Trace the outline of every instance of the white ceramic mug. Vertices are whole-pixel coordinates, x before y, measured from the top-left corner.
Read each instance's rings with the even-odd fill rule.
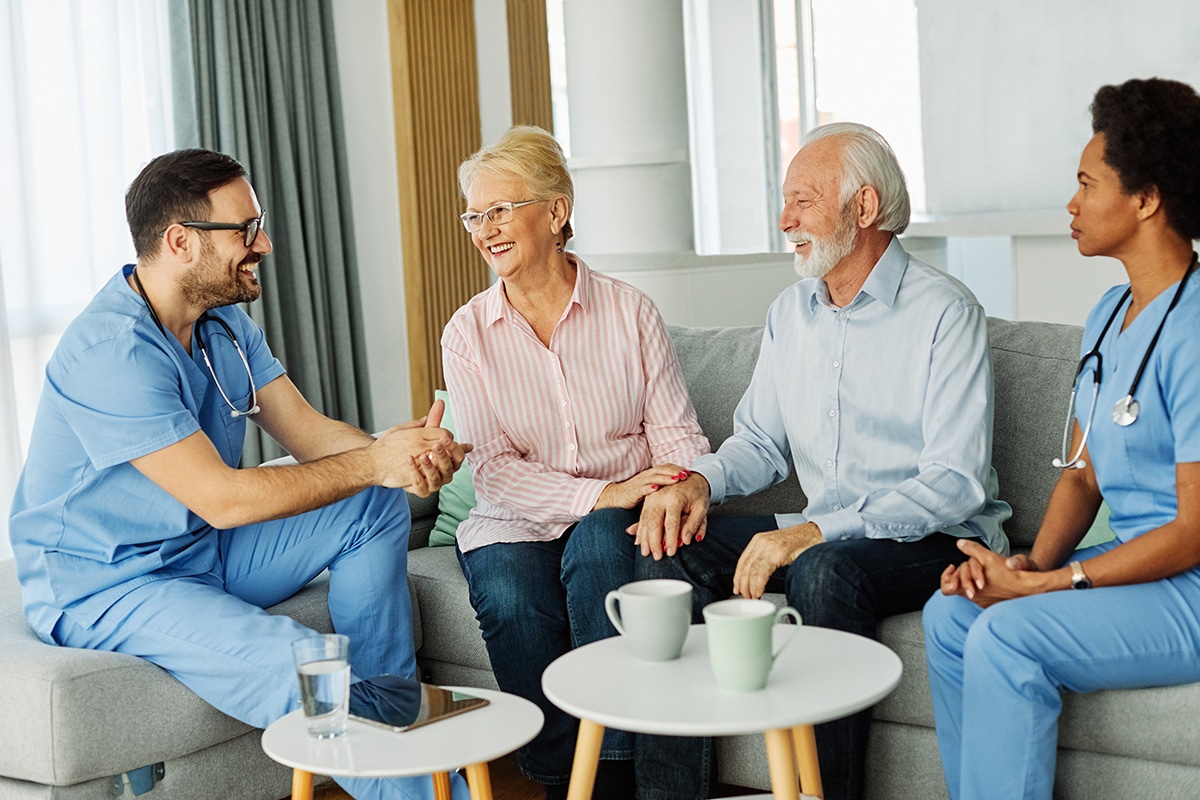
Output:
[[[628,583],[608,593],[605,602],[606,611],[615,629],[628,640],[635,656],[644,661],[666,661],[678,658],[689,630],[692,613],[692,586],[687,582],[669,579],[653,579]]]
[[[777,609],[770,601],[735,598],[710,604],[703,609],[708,638],[710,661],[718,686],[725,690],[742,692],[762,689],[766,685],[768,674],[780,651],[795,637],[801,623],[799,611],[787,606]],[[774,624],[790,617],[795,623],[790,634],[777,648],[772,649],[772,631]]]

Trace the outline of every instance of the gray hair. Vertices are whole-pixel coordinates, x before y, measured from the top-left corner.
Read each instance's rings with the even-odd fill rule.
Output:
[[[906,229],[911,217],[911,207],[905,179],[894,152],[882,135],[866,125],[848,122],[836,122],[817,127],[805,136],[804,145],[830,136],[845,139],[842,155],[843,173],[840,202],[844,208],[857,190],[864,186],[871,186],[879,193],[880,208],[877,226],[881,230],[899,234]]]

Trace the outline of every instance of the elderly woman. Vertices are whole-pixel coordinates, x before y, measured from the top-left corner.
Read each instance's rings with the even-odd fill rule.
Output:
[[[1121,260],[1130,282],[1107,291],[1087,320],[1074,409],[1073,439],[1054,464],[1062,469],[1031,554],[1006,559],[968,541],[959,544],[972,558],[943,574],[941,591],[926,604],[924,620],[939,745],[951,798],[1052,798],[1061,692],[1158,686],[1200,681],[1200,287],[1192,241],[1200,237],[1200,97],[1190,86],[1153,78],[1100,88],[1091,107],[1094,135],[1081,153],[1077,192],[1066,207],[1073,217],[1071,231],[1082,255],[1107,255]],[[1115,541],[1076,552],[1104,498],[1110,507]],[[1099,380],[1098,400],[1092,400],[1093,380]]]
[[[669,335],[652,301],[633,287],[590,270],[581,258],[566,250],[574,193],[562,150],[542,129],[517,126],[460,165],[459,182],[468,204],[461,220],[498,281],[457,311],[442,337],[444,373],[460,438],[476,446],[469,463],[479,504],[457,530],[458,553],[499,687],[538,703],[547,718],[541,734],[517,754],[525,775],[547,786],[547,797],[565,797],[578,723],[545,699],[540,678],[547,665],[570,648],[615,635],[603,608],[606,593],[633,579],[634,541],[624,530],[635,522],[643,496],[687,475],[680,466],[708,451],[708,442],[699,428]],[[595,796],[632,798],[635,768],[638,792],[660,799],[707,797],[708,764],[678,764],[691,749],[669,739],[610,731],[605,738]]]

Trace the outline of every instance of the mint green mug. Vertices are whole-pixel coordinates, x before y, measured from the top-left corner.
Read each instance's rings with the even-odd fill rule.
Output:
[[[765,687],[769,671],[783,648],[793,640],[802,622],[798,611],[787,606],[777,609],[770,601],[735,598],[710,604],[703,609],[707,632],[710,660],[717,685],[726,691],[742,692],[755,691]],[[786,639],[776,648],[772,648],[772,630],[774,625],[790,617],[795,624]]]

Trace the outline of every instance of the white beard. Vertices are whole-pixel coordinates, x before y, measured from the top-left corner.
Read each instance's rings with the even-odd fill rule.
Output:
[[[788,233],[787,239],[793,243],[810,242],[810,252],[806,257],[797,252],[794,257],[794,268],[799,277],[821,279],[838,263],[849,254],[853,246],[857,231],[852,219],[844,215],[839,217],[837,228],[832,235],[825,237],[814,236],[804,231],[792,231]]]

